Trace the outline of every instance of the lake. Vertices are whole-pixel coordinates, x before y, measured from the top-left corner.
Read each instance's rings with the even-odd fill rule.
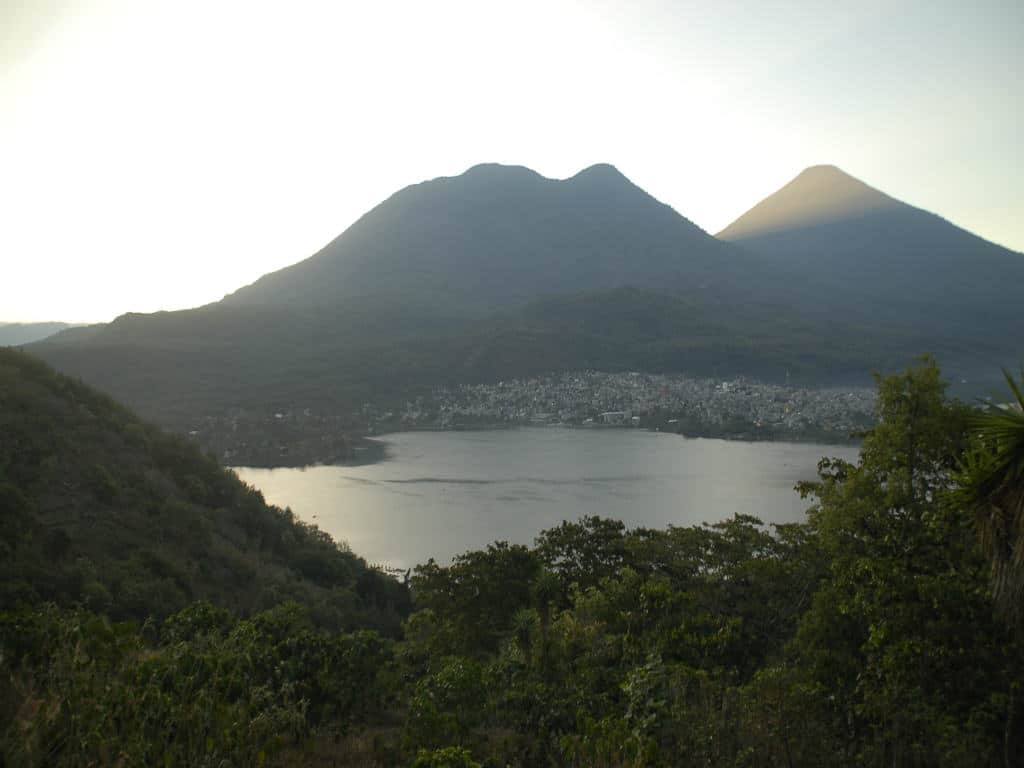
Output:
[[[261,490],[269,503],[291,508],[299,518],[316,524],[370,562],[403,569],[431,558],[447,564],[452,556],[500,540],[531,545],[539,531],[587,514],[618,518],[630,526],[664,527],[714,522],[739,513],[754,515],[766,522],[802,521],[807,505],[792,489],[797,480],[814,478],[818,460],[824,455],[856,459],[857,446],[689,439],[681,436],[624,429],[525,428],[505,430],[400,433],[386,436],[387,458],[383,462],[362,466],[327,466],[271,469],[235,468],[241,479]]]

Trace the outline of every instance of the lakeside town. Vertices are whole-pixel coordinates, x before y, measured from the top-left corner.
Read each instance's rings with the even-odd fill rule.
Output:
[[[404,426],[453,429],[484,425],[559,425],[589,427],[619,426],[665,430],[696,436],[733,437],[747,439],[818,439],[843,440],[874,423],[875,391],[870,388],[807,389],[767,383],[745,378],[719,380],[667,374],[613,373],[587,371],[434,390],[432,398],[408,402],[399,419]]]
[[[693,437],[713,437],[731,439],[845,442],[874,423],[875,391],[866,387],[812,389],[768,383],[742,377],[724,380],[672,374],[617,373],[582,371],[492,383],[439,388],[398,405],[365,403],[355,412],[327,414],[303,408],[268,414],[237,413],[201,419],[189,435],[224,462],[238,466],[300,466],[310,464],[362,463],[382,459],[383,447],[367,438],[397,431],[478,429],[520,426],[592,428],[636,428],[671,432]]]

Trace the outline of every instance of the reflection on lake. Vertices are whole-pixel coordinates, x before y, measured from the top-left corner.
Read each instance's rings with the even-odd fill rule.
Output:
[[[629,526],[665,527],[718,521],[737,513],[756,515],[766,522],[789,522],[802,519],[807,505],[792,489],[797,480],[813,478],[818,460],[824,455],[855,459],[858,448],[849,446],[694,439],[635,430],[534,429],[404,433],[387,436],[388,460],[360,467],[325,466],[302,469],[236,469],[241,479],[260,489],[271,504],[290,506],[297,516],[318,526],[371,562],[405,568],[433,557],[443,563],[456,554],[500,540],[530,545],[541,530],[589,514],[622,519]]]

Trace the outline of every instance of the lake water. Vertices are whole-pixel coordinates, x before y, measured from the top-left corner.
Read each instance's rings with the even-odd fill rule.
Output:
[[[695,439],[636,430],[596,430],[553,428],[530,428],[490,431],[401,433],[386,436],[387,460],[359,467],[325,466],[297,469],[236,468],[242,480],[260,489],[269,503],[290,507],[299,518],[314,523],[372,563],[405,568],[433,558],[446,564],[452,556],[500,540],[531,545],[539,531],[586,514],[622,519],[629,526],[666,527],[713,522],[741,513],[754,515],[766,522],[802,521],[807,505],[792,489],[797,480],[814,478],[818,460],[824,455],[855,459],[856,446]]]

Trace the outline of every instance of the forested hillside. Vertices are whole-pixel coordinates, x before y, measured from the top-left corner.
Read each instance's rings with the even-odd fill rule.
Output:
[[[447,320],[417,321],[412,315],[351,309],[325,310],[213,306],[181,312],[126,316],[97,331],[89,328],[30,347],[33,354],[113,395],[160,424],[181,431],[191,430],[205,417],[233,413],[266,414],[310,408],[315,413],[349,416],[368,401],[387,408],[429,392],[433,386],[483,382],[575,370],[675,372],[712,377],[750,376],[768,381],[791,381],[813,386],[870,382],[869,370],[898,368],[924,347],[920,335],[864,320],[853,325],[823,317],[809,319],[770,311],[754,299],[729,311],[709,312],[707,307],[681,297],[628,287],[546,299],[466,325]],[[948,340],[930,344],[945,359],[999,359],[999,345]]]
[[[267,506],[259,494],[183,438],[171,436],[144,422],[107,397],[54,371],[24,353],[0,348],[0,605],[49,601],[62,605],[80,605],[116,619],[164,618],[199,599],[246,615],[290,599],[303,602],[322,625],[336,628],[369,625],[395,630],[405,598],[400,586],[312,526],[297,521],[290,511]]]
[[[214,562],[225,556],[211,545],[237,525],[240,512],[220,495],[232,489],[266,512],[227,475],[183,445],[142,426],[108,401],[21,356],[4,357],[2,415],[24,449],[3,453],[5,582],[21,585],[5,592],[0,619],[0,728],[4,760],[11,765],[113,765],[117,764],[403,766],[899,766],[1020,766],[1024,757],[1024,630],[1020,618],[1021,530],[1016,514],[1024,485],[1024,414],[996,409],[987,417],[945,397],[938,369],[930,362],[879,381],[879,425],[866,434],[857,464],[823,458],[818,480],[800,485],[810,507],[807,522],[769,527],[743,515],[707,527],[628,530],[615,520],[588,518],[541,532],[532,548],[500,542],[446,564],[429,562],[416,568],[410,581],[413,611],[394,640],[373,632],[337,634],[321,623],[324,586],[278,593],[298,600],[248,618],[200,602],[164,619],[166,591],[144,570],[151,586],[125,605],[117,581],[100,582],[104,590],[56,588],[36,562],[43,557],[58,563],[79,544],[58,539],[65,556],[49,551],[44,525],[66,470],[75,492],[63,501],[95,516],[141,497],[187,504],[190,487],[209,503],[187,522]],[[259,550],[283,570],[296,567],[311,546],[329,564],[330,542],[276,514],[281,552]],[[104,465],[115,454],[130,468],[140,460],[117,452],[134,427],[142,430],[138,450],[172,453],[177,471],[156,460],[139,474]],[[99,572],[128,555],[110,524],[82,552]],[[197,576],[190,595],[218,597]],[[158,492],[146,480],[155,471],[171,479]],[[152,620],[111,624],[118,613]],[[364,572],[356,559],[343,555],[352,572]],[[343,614],[373,624],[373,615]],[[54,429],[58,417],[72,428]]]

